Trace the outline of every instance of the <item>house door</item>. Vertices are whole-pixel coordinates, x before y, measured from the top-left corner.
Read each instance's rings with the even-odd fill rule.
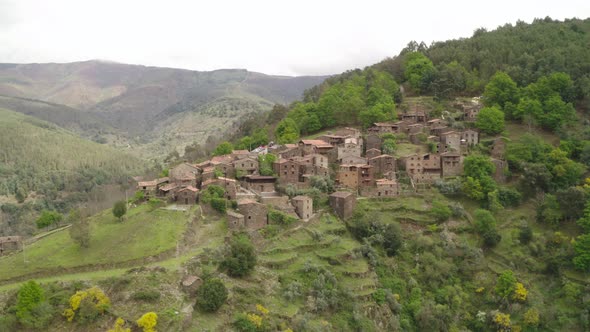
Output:
[[[185,198],[185,204],[188,205],[189,203],[189,199],[187,198]]]

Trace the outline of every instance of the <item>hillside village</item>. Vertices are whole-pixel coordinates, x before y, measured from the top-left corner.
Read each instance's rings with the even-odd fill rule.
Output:
[[[170,203],[185,204],[197,204],[201,193],[213,185],[223,188],[225,199],[235,202],[234,209],[227,212],[229,228],[258,230],[269,224],[269,208],[306,221],[312,217],[315,207],[311,197],[305,195],[289,196],[284,189],[289,186],[298,190],[310,189],[314,177],[334,179],[334,192],[330,194],[329,203],[335,214],[344,219],[352,215],[357,197],[385,198],[414,193],[433,184],[440,179],[461,176],[463,172],[463,159],[474,145],[479,144],[479,132],[473,128],[455,129],[443,118],[430,118],[428,108],[415,104],[411,110],[401,114],[399,121],[375,123],[364,132],[358,129],[346,127],[322,134],[312,139],[302,139],[296,144],[271,144],[251,150],[233,150],[231,154],[215,156],[208,160],[195,164],[185,162],[170,169],[169,176],[148,181],[137,181],[137,188],[145,198],[157,197]],[[506,164],[503,158],[505,144],[502,138],[497,138],[491,146],[492,161],[496,167],[494,179],[503,183]],[[459,102],[455,105],[461,112],[461,118],[467,124],[476,120],[481,105],[477,97],[467,102]],[[406,152],[398,155],[385,153],[383,143],[387,135],[393,135],[398,143],[406,144]],[[261,175],[259,157],[273,153],[272,175]]]

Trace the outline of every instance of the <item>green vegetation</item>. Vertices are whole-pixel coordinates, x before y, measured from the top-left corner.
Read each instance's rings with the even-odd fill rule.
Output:
[[[128,261],[159,254],[174,249],[185,227],[187,218],[185,213],[160,209],[150,212],[148,206],[144,205],[130,210],[126,220],[123,224],[115,220],[109,210],[89,218],[91,231],[90,242],[87,249],[81,247],[69,237],[68,232],[57,232],[41,239],[26,247],[26,262],[23,262],[23,252],[13,255],[0,258],[0,281],[33,273],[65,273],[64,269],[72,269],[79,266],[110,264]]]
[[[230,276],[237,277],[243,277],[249,275],[253,270],[257,262],[255,250],[248,237],[244,235],[238,235],[233,237],[230,243],[228,252],[224,258],[220,263],[220,269],[226,271]]]
[[[113,215],[121,221],[122,221],[123,216],[126,214],[127,210],[127,203],[124,201],[119,201],[115,203],[112,210]]]
[[[505,124],[504,119],[504,113],[499,109],[495,107],[484,107],[479,113],[475,126],[483,132],[490,135],[500,134],[504,129]]]
[[[197,302],[196,304],[199,309],[206,312],[214,312],[218,310],[226,301],[228,296],[228,292],[225,286],[221,280],[216,278],[210,278],[205,281],[199,288],[196,293],[197,297]]]

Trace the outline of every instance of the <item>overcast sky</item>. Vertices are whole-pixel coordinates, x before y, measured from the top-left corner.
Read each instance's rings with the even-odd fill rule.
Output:
[[[98,59],[127,63],[204,70],[227,68],[241,68],[271,74],[300,75],[334,74],[349,69],[366,66],[398,53],[410,40],[429,42],[471,36],[476,27],[484,27],[489,30],[505,23],[514,23],[519,19],[530,23],[534,18],[549,16],[555,19],[590,17],[590,0],[550,0],[442,1],[384,1],[272,0],[268,1],[250,0],[167,1],[93,0],[0,0],[0,62],[65,62]]]

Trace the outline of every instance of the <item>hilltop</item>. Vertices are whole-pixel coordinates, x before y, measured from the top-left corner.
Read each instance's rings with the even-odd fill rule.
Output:
[[[276,103],[287,104],[301,97],[304,90],[323,81],[324,77],[297,77],[271,76],[239,69],[231,69],[206,72],[123,64],[99,61],[86,61],[63,64],[0,64],[0,95],[13,98],[0,100],[0,104],[16,111],[35,116],[75,129],[87,136],[97,135],[101,140],[114,141],[113,134],[122,136],[135,148],[139,147],[144,156],[160,157],[174,150],[183,151],[185,145],[195,142],[204,143],[209,136],[219,136],[246,115],[268,111]],[[40,103],[45,103],[43,111],[38,110]],[[145,143],[153,143],[148,147],[142,148]]]

